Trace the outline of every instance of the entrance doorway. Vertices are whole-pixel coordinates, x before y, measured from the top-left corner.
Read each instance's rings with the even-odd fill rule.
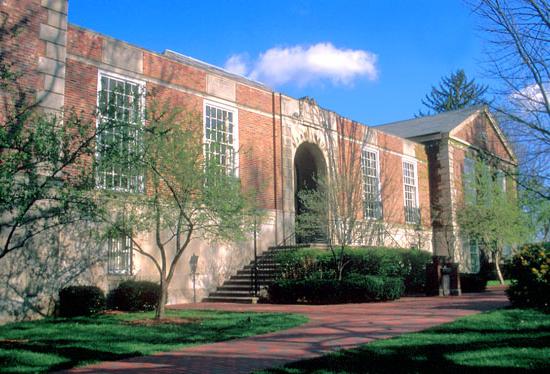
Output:
[[[300,197],[300,193],[305,190],[317,190],[319,187],[317,182],[318,178],[326,175],[326,165],[324,157],[319,147],[315,144],[306,142],[301,144],[297,149],[294,160],[295,178],[295,207],[296,225],[300,225],[300,215],[306,213],[307,209]],[[308,228],[306,232],[296,232],[296,243],[305,243],[326,242],[325,236],[318,224],[314,227]]]

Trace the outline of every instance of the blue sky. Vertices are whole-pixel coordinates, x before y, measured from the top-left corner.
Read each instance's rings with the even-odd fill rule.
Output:
[[[259,1],[97,0],[71,0],[69,4],[69,21],[76,24],[158,52],[170,49],[221,67],[228,67],[268,84],[276,90],[295,97],[311,96],[322,106],[369,125],[379,124],[412,117],[421,107],[421,99],[440,78],[459,68],[464,68],[468,76],[482,82],[482,43],[477,34],[475,20],[462,0],[312,1]]]

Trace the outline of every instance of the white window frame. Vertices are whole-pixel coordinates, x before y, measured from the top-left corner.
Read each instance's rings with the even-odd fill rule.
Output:
[[[146,86],[146,81],[133,78],[108,71],[102,70],[98,70],[96,93],[96,107],[99,108],[100,104],[100,94],[102,90],[102,85],[101,81],[102,77],[110,78],[115,80],[127,82],[138,85],[140,90],[140,103],[141,113],[140,113],[142,124],[145,125]],[[103,189],[107,189],[115,191],[128,192],[143,193],[145,189],[145,176],[143,175],[138,176],[139,180],[139,185],[137,191],[127,188],[120,187],[112,188],[108,188],[99,182],[99,178],[97,174],[95,177],[95,182],[96,188]],[[96,130],[97,130],[101,121],[101,116],[99,113],[96,117]],[[98,160],[99,154],[96,147],[95,156]]]
[[[233,176],[238,177],[240,173],[239,166],[239,152],[238,154],[239,146],[239,131],[238,108],[234,106],[215,100],[209,99],[203,99],[203,119],[202,123],[203,137],[203,145],[204,143],[203,152],[204,156],[206,159],[207,145],[210,141],[206,136],[206,107],[208,106],[223,110],[229,112],[233,113],[233,151],[234,155]]]
[[[107,239],[107,275],[133,275],[133,243],[131,238],[126,236],[115,238],[111,238]],[[127,256],[126,268],[122,268],[114,265],[115,261],[114,253],[115,255],[114,247],[117,247],[118,256]],[[120,246],[125,246],[121,249]]]
[[[370,220],[383,219],[383,211],[381,193],[380,165],[379,151],[377,149],[370,147],[366,146],[362,148],[361,157],[361,164],[363,195],[363,203],[365,203],[365,197],[366,193],[365,188],[366,185],[365,180],[365,165],[363,160],[364,152],[369,152],[374,153],[376,158],[376,162],[377,194],[377,200],[379,207],[379,217],[373,217],[367,216],[365,211],[365,207],[363,207],[363,218]]]
[[[419,198],[418,174],[417,160],[413,158],[407,157],[402,157],[402,178],[404,204],[403,205],[405,213],[407,200],[406,196],[405,171],[405,163],[412,164],[413,166],[414,177],[415,187],[415,206],[412,208],[420,209]],[[417,224],[417,222],[411,222],[407,221],[406,212],[405,214],[405,223],[410,224]],[[420,218],[421,221],[421,217]]]

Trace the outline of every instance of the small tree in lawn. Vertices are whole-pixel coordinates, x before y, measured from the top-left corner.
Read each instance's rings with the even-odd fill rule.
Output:
[[[112,192],[106,192],[111,209],[115,214],[104,218],[109,224],[109,235],[131,237],[135,251],[152,261],[158,272],[161,289],[155,316],[158,320],[164,316],[168,293],[168,288],[183,254],[194,237],[236,241],[244,238],[249,201],[241,191],[239,180],[226,168],[232,165],[233,151],[217,144],[210,144],[210,149],[215,148],[214,157],[204,158],[201,129],[201,117],[188,112],[162,109],[153,106],[148,115],[146,126],[141,126],[139,131],[128,131],[141,146],[121,152],[119,148],[109,152],[109,145],[102,153],[107,156],[100,162],[123,164],[127,162],[144,173],[146,180],[144,192],[131,194]],[[146,249],[138,236],[150,232],[154,238],[153,250]]]
[[[430,93],[426,95],[422,102],[423,105],[429,109],[427,113],[420,111],[418,116],[422,116],[446,112],[484,103],[484,96],[488,88],[487,86],[477,84],[474,79],[468,80],[464,70],[460,69],[448,76],[442,78],[438,87],[432,86]]]
[[[476,240],[487,256],[494,262],[497,275],[501,284],[505,283],[500,267],[500,262],[505,245],[516,245],[521,243],[529,237],[529,228],[527,224],[527,218],[519,206],[517,197],[513,196],[502,188],[503,185],[484,161],[478,160],[475,164],[475,171],[471,176],[466,176],[468,185],[465,192],[464,205],[458,212],[457,218],[461,231],[471,239]]]

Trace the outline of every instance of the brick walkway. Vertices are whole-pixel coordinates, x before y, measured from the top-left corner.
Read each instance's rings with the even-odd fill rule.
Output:
[[[212,309],[234,311],[289,312],[305,314],[311,319],[307,324],[291,329],[249,338],[191,347],[176,351],[112,362],[106,362],[78,369],[72,369],[71,373],[95,373],[99,372],[120,373],[247,373],[257,369],[279,366],[289,362],[320,355],[333,350],[351,348],[374,340],[392,337],[405,333],[422,330],[432,326],[452,321],[460,317],[506,306],[508,302],[502,289],[493,289],[485,293],[443,298],[433,297],[403,298],[394,302],[321,306],[258,305],[214,304],[179,305],[174,308],[187,309]]]

